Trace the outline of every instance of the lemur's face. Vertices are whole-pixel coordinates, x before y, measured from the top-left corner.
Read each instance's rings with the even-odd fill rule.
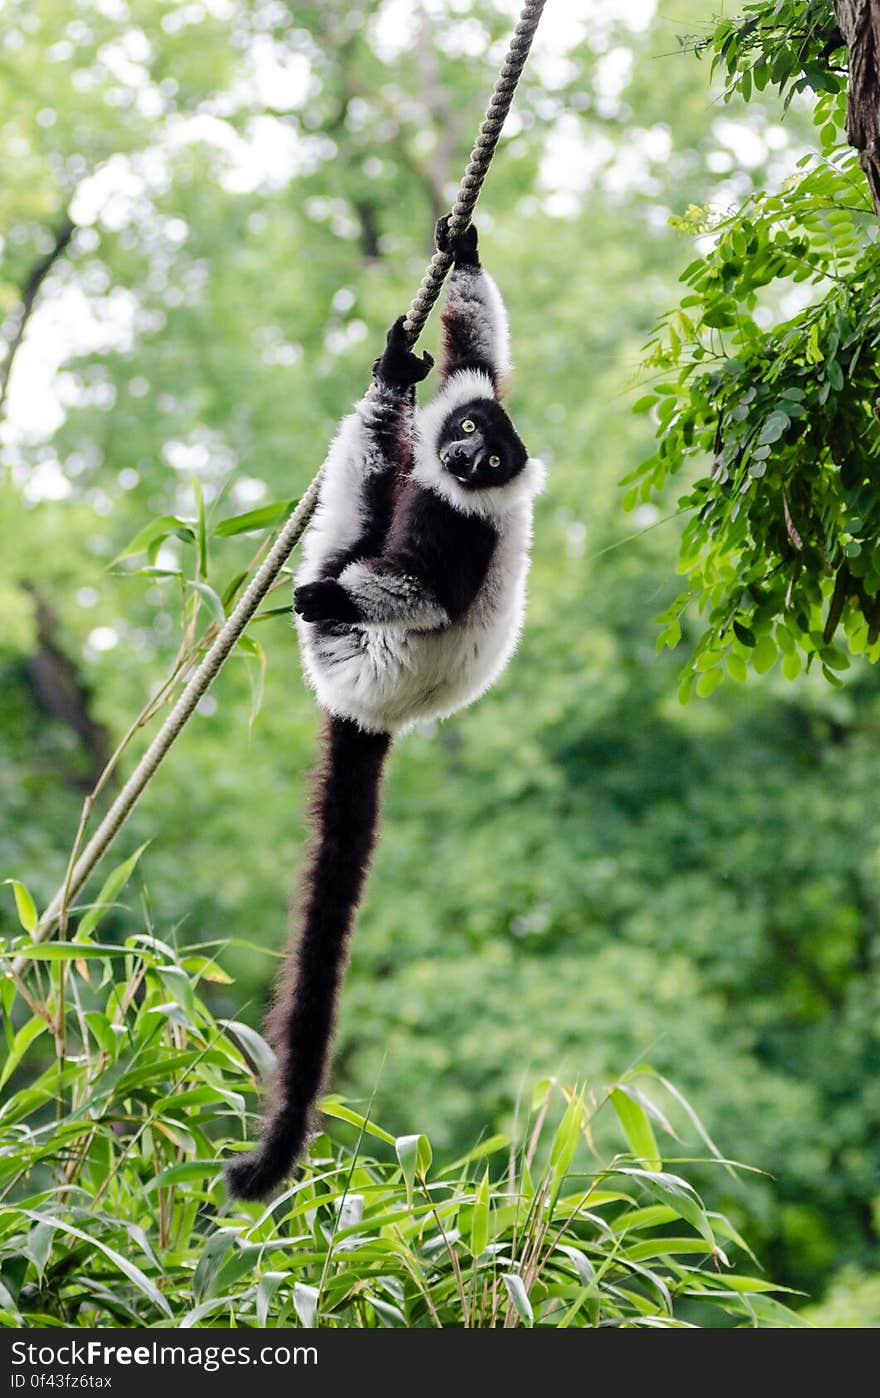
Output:
[[[466,489],[482,490],[507,483],[522,471],[528,459],[527,451],[503,408],[491,399],[476,399],[452,412],[443,423],[438,442],[438,454],[443,467]]]

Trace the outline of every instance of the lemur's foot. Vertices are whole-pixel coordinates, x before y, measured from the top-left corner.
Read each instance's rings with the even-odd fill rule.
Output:
[[[423,380],[428,374],[434,363],[433,357],[427,352],[417,355],[411,351],[404,328],[406,316],[400,316],[393,324],[387,335],[385,352],[375,361],[373,368],[374,376],[394,387],[408,388]]]
[[[441,251],[450,253],[457,266],[479,266],[478,239],[476,227],[471,223],[461,232],[450,236],[449,225],[451,215],[446,214],[438,221],[435,231],[435,240],[437,248]]]
[[[294,610],[304,621],[311,622],[328,621],[353,623],[359,619],[360,614],[356,604],[344,587],[333,579],[325,579],[302,585],[294,590]]]

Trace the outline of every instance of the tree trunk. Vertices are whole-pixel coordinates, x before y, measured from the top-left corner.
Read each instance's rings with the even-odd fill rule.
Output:
[[[14,360],[23,340],[26,329],[42,285],[58,260],[65,252],[73,236],[76,226],[66,211],[54,232],[52,246],[33,266],[21,291],[21,301],[14,311],[4,331],[8,338],[8,348],[6,357],[0,370],[0,415],[5,407]]]
[[[82,680],[72,660],[61,647],[57,639],[57,619],[51,607],[37,595],[36,608],[38,647],[27,663],[28,678],[37,700],[52,716],[68,727],[77,735],[88,758],[88,771],[78,773],[75,783],[90,792],[104,770],[110,755],[109,736],[105,728],[90,713],[92,695]]]
[[[860,162],[868,181],[874,210],[880,217],[880,0],[835,0],[835,10],[838,24],[849,50],[849,83],[847,107],[846,132],[850,144],[858,151]]]

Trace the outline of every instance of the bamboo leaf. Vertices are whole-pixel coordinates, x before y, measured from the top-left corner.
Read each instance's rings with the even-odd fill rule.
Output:
[[[12,887],[17,912],[20,924],[29,934],[33,933],[37,927],[38,917],[36,906],[31,895],[23,883],[16,879],[8,878],[1,882]]]
[[[285,521],[298,503],[298,499],[288,499],[274,502],[238,515],[226,518],[215,525],[212,532],[217,537],[230,537],[244,533],[262,530]]]
[[[101,1252],[121,1273],[169,1319],[173,1318],[169,1303],[157,1288],[137,1266],[96,1236],[91,1236],[62,1219],[57,1219],[29,1209],[21,1209],[21,1214],[40,1223],[49,1223],[56,1229],[76,1238]]]
[[[81,918],[74,938],[74,942],[87,942],[93,932],[126,885],[149,841],[141,844],[130,857],[112,870],[101,889],[95,902]]]
[[[317,1288],[303,1283],[295,1282],[293,1286],[293,1293],[294,1307],[303,1327],[310,1328],[315,1327],[319,1297]]]
[[[489,1174],[487,1166],[476,1194],[471,1223],[470,1238],[470,1248],[474,1258],[478,1257],[484,1252],[489,1240],[490,1199],[489,1190]]]
[[[534,1324],[534,1316],[532,1307],[522,1279],[518,1274],[503,1274],[502,1278],[505,1284],[511,1301],[520,1319],[528,1328],[532,1328]]]
[[[644,1108],[625,1085],[620,1085],[610,1092],[610,1100],[630,1145],[634,1155],[643,1162],[648,1169],[657,1171],[661,1170],[662,1162],[650,1121]]]
[[[12,1045],[0,1074],[0,1089],[4,1086],[21,1062],[27,1050],[37,1037],[46,1031],[47,1025],[43,1019],[34,1016],[25,1022],[14,1035]]]
[[[112,561],[109,566],[113,567],[127,557],[143,552],[154,555],[162,541],[172,536],[176,536],[188,541],[194,540],[195,536],[190,522],[176,516],[168,515],[155,518],[142,528],[116,557]]]
[[[225,624],[226,617],[223,602],[213,588],[206,582],[199,580],[187,579],[186,585],[197,593],[205,602],[213,620],[221,627]]]

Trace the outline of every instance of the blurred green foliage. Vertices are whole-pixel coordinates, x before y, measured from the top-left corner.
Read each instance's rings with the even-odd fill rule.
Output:
[[[679,505],[670,485],[623,516],[619,481],[654,449],[654,422],[629,412],[641,350],[702,244],[687,207],[730,209],[795,196],[781,185],[815,144],[809,105],[767,86],[717,105],[707,70],[676,44],[683,30],[710,36],[702,5],[663,2],[645,28],[594,15],[561,58],[537,49],[479,210],[483,249],[510,305],[517,368],[510,406],[529,448],[549,463],[551,486],[540,504],[527,633],[497,690],[451,724],[412,734],[392,760],[384,832],[344,998],[333,1087],[367,1103],[391,1132],[426,1131],[440,1155],[467,1150],[480,1131],[509,1129],[518,1088],[546,1076],[599,1082],[646,1058],[685,1089],[724,1151],[773,1175],[711,1181],[713,1196],[779,1280],[818,1295],[838,1266],[871,1267],[878,1161],[878,856],[873,816],[880,771],[877,678],[857,659],[834,690],[816,672],[720,688],[708,704],[678,706],[676,656],[655,651],[655,615],[674,606]],[[0,280],[10,344],[28,280],[69,214],[77,230],[46,276],[14,367],[2,437],[5,568],[0,590],[0,865],[44,902],[61,880],[82,801],[102,762],[176,664],[193,656],[268,533],[217,533],[222,520],[298,495],[312,475],[338,418],[361,391],[386,326],[407,304],[425,263],[434,216],[448,202],[502,50],[510,16],[490,3],[432,8],[430,39],[390,21],[379,3],[120,4],[10,3],[0,50],[2,131],[15,159],[0,198]],[[267,956],[229,946],[219,953],[236,986],[209,985],[211,1011],[258,1025],[301,855],[303,791],[317,728],[287,620],[278,613],[251,626],[252,646],[233,657],[132,820],[120,853],[152,841],[120,906],[102,922],[102,941],[175,926],[186,943],[261,943]],[[159,545],[113,562],[152,519],[182,520]],[[700,645],[705,621],[690,603],[678,618],[686,644]],[[768,314],[782,318],[787,287],[773,275],[764,289]],[[59,368],[45,399],[28,347]],[[726,635],[735,680],[753,646]],[[51,1053],[44,1035],[27,1052],[36,1073]],[[694,461],[685,482],[692,494],[706,462]],[[714,286],[712,252],[695,278]],[[198,549],[200,491],[208,552]]]

